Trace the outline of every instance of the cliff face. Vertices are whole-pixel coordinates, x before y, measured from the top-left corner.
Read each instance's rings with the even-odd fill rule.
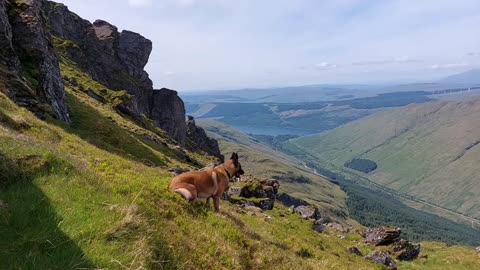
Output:
[[[185,111],[183,101],[178,97],[177,92],[166,89],[154,90],[148,74],[144,69],[152,49],[152,42],[139,34],[125,30],[119,33],[118,28],[105,21],[97,20],[92,23],[81,18],[63,5],[48,1],[45,8],[52,35],[59,39],[73,42],[74,46],[70,46],[65,49],[68,58],[74,62],[95,80],[113,90],[126,90],[134,99],[125,99],[118,107],[120,111],[134,117],[144,115],[152,119],[157,126],[164,130],[181,145],[186,145],[186,134]]]
[[[160,127],[177,140],[180,144],[185,145],[186,139],[185,108],[182,99],[178,96],[176,91],[163,88],[162,89],[153,91],[151,110],[149,113],[156,125]]]
[[[188,115],[187,128],[187,142],[188,140],[187,146],[190,150],[197,149],[209,154],[218,158],[223,162],[224,157],[221,153],[217,140],[208,137],[204,129],[197,126],[193,117]]]
[[[152,83],[144,67],[152,50],[152,45],[151,41],[136,33],[126,31],[118,32],[117,28],[109,23],[98,19],[93,24],[70,11],[66,6],[48,1],[45,8],[51,32],[57,38],[72,42],[76,45],[66,48],[67,56],[95,80],[113,90],[125,90],[135,97],[132,103],[122,104],[121,109],[131,115],[147,115],[150,110],[149,106],[153,88]]]
[[[55,116],[59,119],[68,122],[69,118],[68,112],[65,102],[64,88],[57,59],[50,36],[46,32],[46,24],[43,8],[44,2],[35,0],[15,1],[0,0],[0,43],[1,47],[0,51],[2,80],[6,85],[8,95],[20,105],[28,108],[42,118],[46,113]]]
[[[152,82],[144,68],[148,61],[152,48],[152,42],[139,34],[126,30],[119,32],[116,26],[101,20],[90,23],[69,10],[65,5],[45,0],[26,0],[18,1],[0,0],[0,83],[4,83],[8,95],[20,105],[25,107],[42,117],[49,114],[69,123],[70,119],[65,100],[65,90],[59,67],[59,60],[68,62],[86,73],[93,79],[107,88],[116,91],[126,91],[132,98],[123,98],[120,104],[115,104],[115,109],[136,119],[140,119],[144,116],[149,118],[182,146],[187,146],[187,127],[184,104],[175,91],[166,89],[154,90]],[[219,156],[219,150],[199,127],[190,127],[188,145],[191,150],[201,150]],[[70,44],[63,47],[57,58],[57,44]],[[197,134],[199,138],[193,138],[191,134]],[[213,150],[207,148],[211,146]]]

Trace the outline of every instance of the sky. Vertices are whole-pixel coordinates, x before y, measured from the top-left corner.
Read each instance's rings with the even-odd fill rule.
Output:
[[[146,68],[156,88],[165,87],[182,91],[211,90],[319,84],[384,83],[430,81],[445,76],[480,67],[480,2],[475,0],[246,0],[58,0],[68,6],[70,10],[91,21],[102,19],[114,24],[121,30],[125,29],[140,33],[153,42],[153,50]]]

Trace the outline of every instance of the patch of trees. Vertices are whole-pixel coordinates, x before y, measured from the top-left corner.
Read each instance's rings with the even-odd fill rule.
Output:
[[[377,169],[377,165],[374,161],[366,159],[354,159],[350,161],[345,163],[344,166],[352,169],[366,173],[368,173]]]
[[[349,211],[351,217],[365,226],[393,225],[402,228],[402,233],[409,239],[416,241],[438,241],[453,244],[463,244],[472,246],[476,246],[480,245],[480,231],[473,229],[468,226],[456,223],[447,219],[409,207],[391,195],[384,192],[363,187],[348,181],[341,181],[340,186],[348,194],[347,204]]]

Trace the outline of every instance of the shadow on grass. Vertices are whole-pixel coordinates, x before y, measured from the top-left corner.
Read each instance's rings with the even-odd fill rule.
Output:
[[[0,269],[96,269],[92,262],[87,259],[80,247],[61,231],[57,225],[63,221],[57,216],[48,199],[42,191],[32,183],[33,178],[23,171],[21,162],[31,162],[34,158],[29,156],[27,161],[11,160],[0,152]]]
[[[59,126],[69,133],[74,134],[93,145],[106,151],[111,152],[128,159],[142,162],[149,165],[152,163],[157,166],[162,166],[166,164],[164,160],[157,155],[145,144],[133,135],[124,129],[120,127],[112,120],[102,115],[87,104],[82,103],[75,95],[66,92],[68,106],[69,108],[72,122],[70,126],[52,120],[52,124]]]

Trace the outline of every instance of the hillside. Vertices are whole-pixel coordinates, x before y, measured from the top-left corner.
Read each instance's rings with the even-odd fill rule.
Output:
[[[224,153],[237,152],[243,157],[243,163],[247,174],[251,174],[267,178],[279,179],[282,186],[282,190],[295,197],[303,199],[310,203],[317,205],[323,210],[329,213],[334,219],[337,215],[345,217],[349,214],[346,210],[346,197],[344,192],[336,185],[306,169],[300,161],[275,150],[247,135],[242,133],[237,130],[217,121],[206,120],[198,123],[207,131],[209,136],[216,139],[219,142],[220,148]]]
[[[174,169],[196,170],[221,160],[218,143],[205,135],[205,131],[191,121],[186,122],[183,102],[174,90],[154,89],[144,67],[150,54],[151,43],[139,34],[128,31],[118,32],[115,26],[101,20],[91,23],[79,17],[62,4],[42,0],[0,1],[0,140],[0,269],[386,269],[358,255],[388,250],[395,256],[392,246],[375,246],[364,241],[361,230],[327,227],[320,233],[312,229],[313,221],[305,219],[277,202],[272,210],[261,211],[222,200],[219,214],[200,202],[189,204],[177,194],[166,191]],[[422,241],[420,256],[413,260],[397,260],[400,269],[474,269],[479,267],[478,252],[474,248]],[[285,189],[301,192],[317,188],[311,200],[319,203],[325,212],[340,220],[345,218],[345,194],[324,179],[303,171],[300,167],[287,174],[291,178],[280,180]],[[259,167],[247,160],[249,152],[239,153],[243,168],[262,174],[262,167],[280,168],[282,176],[296,161],[263,147],[256,149],[277,158]],[[304,187],[303,175],[319,180]],[[348,251],[357,246],[356,254]],[[219,132],[230,131],[222,126]]]
[[[2,116],[0,123],[0,145],[2,182],[0,232],[1,237],[0,268],[43,269],[98,268],[117,269],[121,268],[144,269],[292,269],[292,267],[306,269],[380,269],[382,268],[346,251],[349,246],[357,244],[363,253],[368,253],[373,248],[360,242],[360,237],[354,232],[345,234],[345,239],[340,239],[335,231],[329,230],[320,235],[311,229],[311,222],[289,213],[288,209],[279,205],[267,213],[272,217],[266,220],[263,215],[244,214],[235,206],[222,202],[222,212],[217,214],[201,205],[190,206],[179,197],[166,191],[165,187],[171,177],[166,168],[173,166],[190,166],[180,162],[166,149],[153,144],[138,142],[138,149],[129,149],[116,142],[116,136],[106,136],[101,139],[112,148],[105,150],[77,135],[78,130],[59,124],[39,120],[29,112],[16,106],[0,93],[0,109]],[[399,263],[400,269],[416,269],[420,267],[440,269],[473,269],[479,262],[474,249],[428,242],[422,244],[422,258],[416,261]],[[99,132],[107,134],[110,127],[117,127],[117,131],[131,138],[136,131],[149,132],[116,115],[112,110],[72,90],[68,95],[78,102],[77,106],[69,102],[72,118],[85,118],[97,123],[96,127]],[[153,154],[151,160],[159,159],[157,166],[147,166],[143,160],[132,155],[142,149]]]
[[[477,195],[480,190],[478,185],[480,169],[477,165],[480,155],[480,128],[478,121],[480,114],[480,98],[467,101],[434,102],[415,105],[376,114],[330,131],[311,136],[291,140],[290,144],[315,157],[324,166],[334,169],[345,169],[344,164],[355,158],[367,159],[375,162],[379,168],[367,174],[350,170],[381,185],[467,215],[480,218],[480,201]]]

